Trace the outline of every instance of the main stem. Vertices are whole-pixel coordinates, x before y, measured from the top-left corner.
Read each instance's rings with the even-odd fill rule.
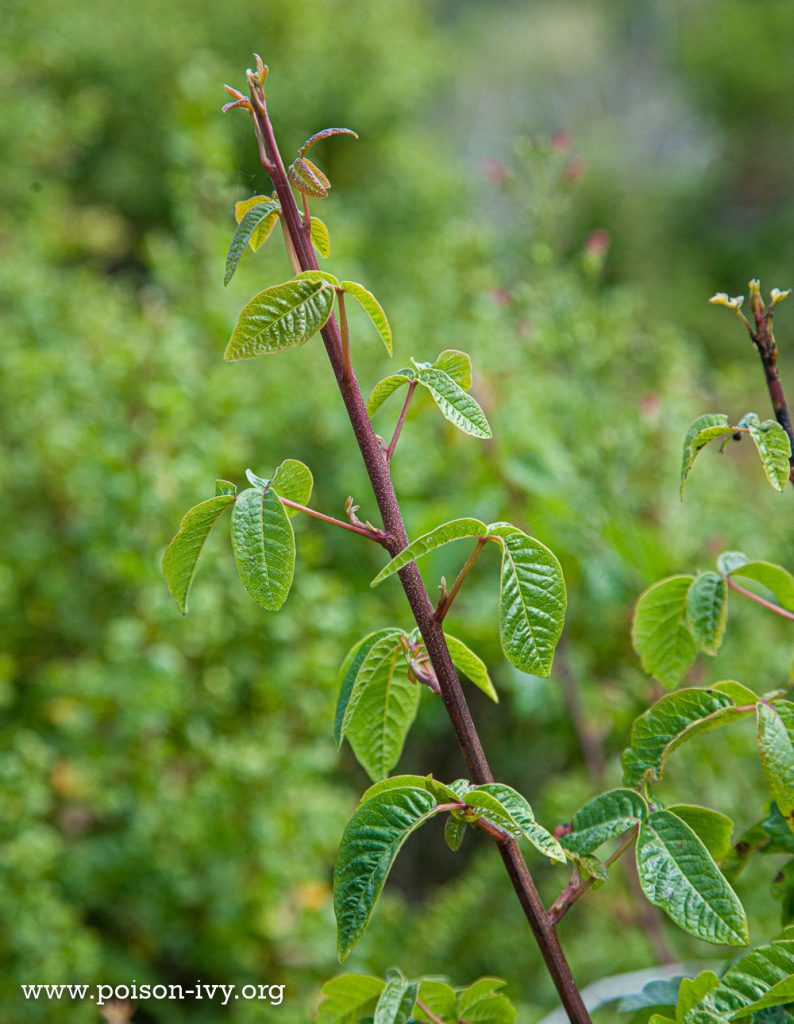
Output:
[[[755,329],[748,323],[751,338],[759,353],[763,367],[767,386],[776,419],[789,438],[791,447],[789,480],[794,484],[794,426],[781,379],[778,364],[778,349],[772,323],[774,305],[767,311],[757,287],[753,288],[751,283],[750,303],[755,323]]]
[[[472,780],[479,785],[493,781],[493,776],[451,659],[440,623],[436,620],[434,607],[415,562],[399,571],[399,577],[441,689],[441,697],[465,757]],[[340,327],[332,315],[322,330],[322,338],[368,474],[386,533],[391,537],[385,545],[393,558],[408,545],[409,540],[391,478],[388,459],[375,434],[355,374],[344,372]],[[573,1024],[592,1024],[557,937],[517,843],[511,839],[498,846],[507,871],[564,1008]],[[266,167],[278,195],[285,224],[302,269],[319,269],[315,253],[302,228],[300,217],[275,138],[264,100],[264,94],[253,75],[249,75],[256,128],[261,135],[271,167]]]

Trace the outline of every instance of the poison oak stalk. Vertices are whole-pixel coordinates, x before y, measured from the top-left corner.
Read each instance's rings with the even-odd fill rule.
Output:
[[[442,699],[465,757],[472,780],[479,785],[494,780],[447,647],[442,627],[417,566],[411,563],[399,571],[399,577],[440,686]],[[409,541],[391,478],[388,455],[376,437],[355,375],[343,358],[342,331],[332,315],[322,330],[321,335],[367,471],[388,539],[384,545],[393,557],[406,547]],[[517,843],[513,838],[497,844],[509,876],[561,1001],[572,1024],[590,1024],[590,1018],[557,937],[553,923],[547,914]],[[280,203],[285,227],[301,270],[317,270],[318,265],[311,242],[303,225],[276,141],[266,106],[263,88],[252,71],[248,78],[253,109],[252,113],[264,169],[271,178]]]

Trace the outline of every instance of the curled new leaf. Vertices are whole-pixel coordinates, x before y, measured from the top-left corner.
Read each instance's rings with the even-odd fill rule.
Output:
[[[339,959],[344,961],[363,933],[399,850],[411,834],[437,812],[436,798],[425,789],[409,785],[381,791],[359,806],[344,832],[334,872],[334,905],[337,923]]]
[[[224,356],[225,361],[237,361],[301,346],[322,328],[330,315],[334,299],[334,290],[323,281],[295,280],[263,290],[242,309]]]
[[[734,946],[746,944],[749,940],[746,918],[740,901],[699,838],[682,819],[668,811],[655,811],[640,827],[636,848],[637,868],[643,891],[651,903],[661,908],[685,931],[709,942]]]
[[[177,533],[169,544],[163,556],[162,567],[169,590],[175,599],[182,614],[187,613],[187,600],[199,557],[211,529],[222,512],[235,502],[234,491],[217,495],[195,506],[186,513],[181,522]]]
[[[500,635],[503,649],[509,661],[524,672],[544,677],[550,674],[555,649],[563,628],[567,599],[562,569],[555,555],[540,542],[507,523],[496,523],[489,526],[489,536],[497,538],[502,544],[502,562],[500,578]]]
[[[300,192],[305,195],[316,198],[326,198],[331,185],[329,180],[323,172],[311,161],[299,156],[288,169],[288,178],[291,184]]]
[[[632,628],[632,641],[635,649],[639,655],[644,669],[669,688],[676,685],[695,658],[696,647],[686,622],[687,596],[694,577],[679,575],[658,582],[646,590],[640,597],[636,607]]]
[[[240,578],[252,598],[264,609],[275,611],[281,608],[289,592],[293,578],[295,561],[295,546],[293,530],[285,510],[276,492],[271,489],[249,488],[241,493],[236,501],[232,517],[232,544]]]
[[[474,518],[461,518],[443,524],[416,539],[386,565],[370,583],[373,588],[411,562],[437,548],[453,541],[467,537],[485,537],[489,531],[486,524]]]
[[[373,294],[360,284],[350,281],[344,281],[340,284],[346,294],[350,295],[358,301],[367,314],[380,335],[389,355],[393,355],[392,332],[384,310]]]
[[[353,130],[345,128],[327,128],[314,134],[305,141],[298,151],[298,155],[302,157],[313,145],[322,140],[337,135],[346,135],[355,139],[359,138],[358,134]]]

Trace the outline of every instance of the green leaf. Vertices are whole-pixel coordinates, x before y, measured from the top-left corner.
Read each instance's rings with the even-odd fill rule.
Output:
[[[339,287],[339,280],[334,275],[327,271],[323,271],[318,269],[310,269],[312,270],[301,271],[293,277],[292,281],[300,281],[302,280],[314,282],[324,282],[331,285],[335,288]]]
[[[330,316],[335,292],[322,281],[295,280],[266,289],[255,296],[241,311],[224,356],[225,361],[237,361],[265,354],[272,354],[302,345],[322,328]]]
[[[731,1019],[748,1016],[766,1008],[794,1004],[794,976],[790,976],[777,983],[760,999],[736,1012]]]
[[[564,848],[582,856],[590,855],[605,842],[624,833],[646,819],[648,811],[646,800],[632,789],[613,789],[596,797],[583,806],[575,815],[571,824],[573,830],[561,839]]]
[[[312,215],[310,222],[310,230],[311,240],[315,248],[322,257],[328,259],[331,254],[331,244],[329,231],[325,223],[318,217]]]
[[[251,207],[241,219],[233,236],[227,256],[224,278],[224,284],[228,285],[234,274],[246,246],[260,227],[263,221],[267,218],[275,215],[277,218],[280,208],[278,202],[266,199],[264,201]]]
[[[729,697],[735,705],[755,705],[759,698],[755,692],[742,684],[732,680],[725,680],[714,684],[709,688]]]
[[[501,979],[492,977],[483,977],[459,993],[455,1019],[474,1024],[514,1024],[517,1012],[508,999],[498,991],[507,984]]]
[[[383,341],[389,355],[393,355],[392,332],[385,313],[380,304],[370,292],[360,284],[350,281],[342,281],[341,286],[345,292],[357,300],[368,315]]]
[[[781,940],[765,946],[757,947],[734,962],[723,975],[719,984],[693,1006],[684,1016],[684,1024],[721,1024],[739,1011],[743,1011],[762,998],[777,984],[791,977],[794,972],[794,941]]]
[[[235,501],[234,493],[223,493],[204,501],[190,509],[181,520],[178,531],[169,544],[162,559],[162,568],[169,590],[175,599],[181,613],[186,615],[188,594],[194,577],[199,557],[211,529],[221,513]]]
[[[719,978],[713,971],[706,970],[699,973],[694,979],[686,978],[682,979],[679,989],[676,1011],[676,1024],[683,1024],[685,1017],[689,1010],[716,988],[720,982]]]
[[[771,840],[770,851],[775,852],[785,852],[794,854],[794,824],[784,817],[776,802],[772,801],[766,818],[761,824],[762,833]]]
[[[371,582],[370,586],[374,587],[416,559],[445,544],[467,537],[486,537],[489,529],[482,521],[472,518],[461,518],[444,523],[413,541],[385,566]]]
[[[375,385],[367,401],[367,413],[371,418],[389,396],[402,386],[411,382],[414,378],[413,371],[403,370],[398,373],[385,377]]]
[[[655,780],[662,779],[666,757],[683,742],[746,716],[751,712],[738,708],[728,695],[721,692],[715,687],[704,689],[684,689],[666,696],[634,721],[631,736],[631,744],[622,757],[625,785],[637,787],[643,785],[647,776]]]
[[[641,826],[636,846],[637,864],[641,886],[650,902],[664,910],[684,931],[714,944],[745,945],[749,940],[746,918],[741,903],[711,857],[704,844],[684,821],[668,811],[654,811]]]
[[[782,607],[789,611],[794,611],[794,576],[783,567],[776,564],[764,561],[751,561],[742,564],[730,570],[730,575],[752,580],[760,584],[773,593]]]
[[[446,633],[446,642],[453,663],[456,669],[478,687],[492,700],[497,704],[499,699],[484,662],[462,641]]]
[[[452,788],[437,780],[430,774],[424,776],[408,774],[405,774],[384,779],[372,784],[361,797],[360,803],[364,803],[375,795],[390,789],[412,787],[424,789],[436,798],[439,803],[460,802],[459,796]]]
[[[295,546],[293,530],[285,510],[277,494],[271,489],[248,488],[237,497],[232,516],[232,545],[239,575],[250,596],[263,608],[274,611],[280,609],[287,597],[293,578],[295,562]]]
[[[399,644],[390,656],[375,655],[374,648],[368,657],[377,664],[375,670],[370,672],[366,660],[358,675],[348,709],[349,717],[343,728],[357,759],[375,782],[385,777],[398,762],[408,732],[416,715],[420,698],[420,687],[408,678],[408,667]]]
[[[311,161],[299,156],[288,169],[287,174],[290,182],[296,190],[305,195],[317,198],[326,198],[330,187],[330,182],[325,174]]]
[[[513,665],[525,672],[543,677],[550,674],[555,649],[563,628],[567,599],[565,584],[561,566],[554,554],[540,542],[507,523],[496,523],[489,526],[489,536],[497,537],[502,542],[502,560],[500,582],[500,638],[505,655]]]
[[[275,210],[271,213],[258,225],[249,242],[254,253],[266,242],[279,219],[280,213],[280,205],[275,194],[271,197],[263,196],[255,196],[235,204],[235,217],[238,224],[250,209],[265,202],[274,202]]]
[[[464,799],[468,806],[482,808],[486,818],[502,828],[528,840],[539,852],[553,861],[560,863],[566,863],[565,853],[559,843],[547,830],[537,823],[530,805],[522,795],[512,788],[502,783],[489,783],[475,787],[466,793]],[[483,801],[483,796],[489,798]]]
[[[721,414],[704,414],[696,419],[689,428],[685,439],[681,473],[680,493],[683,500],[687,477],[698,454],[706,445],[716,438],[731,434],[731,429],[727,415]]]
[[[466,392],[472,387],[472,373],[471,360],[467,353],[452,348],[441,352],[431,367],[443,371]]]
[[[686,804],[676,804],[668,806],[667,810],[683,820],[696,834],[704,844],[715,861],[719,861],[731,854],[732,846],[732,838],[734,823],[728,816],[718,811],[704,807]]]
[[[286,459],[279,465],[269,482],[270,487],[281,497],[295,502],[302,505],[308,505],[313,489],[313,475],[307,466],[298,460],[292,459]],[[291,517],[298,514],[298,510],[286,508],[287,515]]]
[[[407,981],[396,971],[394,976],[389,978],[378,1001],[375,1011],[373,1024],[407,1024],[414,1006],[418,991],[418,984]]]
[[[445,822],[444,837],[447,845],[451,851],[456,852],[460,849],[467,829],[466,823],[462,820],[458,820],[450,815]]]
[[[723,639],[727,622],[727,585],[724,578],[716,572],[705,572],[697,576],[690,586],[687,595],[687,624],[697,647],[709,655],[716,655]]]
[[[641,991],[626,996],[620,1000],[618,1007],[619,1013],[632,1013],[670,1007],[675,1007],[682,978],[677,976],[672,978],[653,980],[645,984]]]
[[[632,642],[645,671],[669,688],[675,687],[696,657],[696,648],[686,622],[687,596],[693,580],[693,576],[679,575],[660,580],[642,593],[636,606],[632,628]]]
[[[377,1000],[384,988],[383,980],[370,976],[358,974],[343,974],[326,982],[322,987],[323,1000],[318,1007],[317,1024],[357,1024],[361,1016],[373,1010]]]
[[[237,487],[234,483],[221,479],[215,480],[215,496],[218,497],[226,495],[236,496],[237,492]]]
[[[747,413],[737,426],[747,428],[756,447],[769,483],[780,493],[784,490],[789,478],[790,469],[791,445],[787,434],[777,421],[772,419],[761,422],[755,413]]]
[[[720,554],[716,560],[717,570],[724,575],[728,575],[735,571],[739,567],[748,563],[747,557],[744,553],[736,551],[727,551]]]
[[[369,634],[355,644],[346,656],[338,676],[338,690],[339,694],[336,709],[334,734],[338,747],[342,743],[354,706],[350,709],[350,701],[362,668],[366,665],[364,678],[359,682],[359,687],[363,688],[377,669],[381,658],[388,660],[399,645],[398,637],[403,632],[396,628],[386,628]],[[356,704],[360,693],[355,698]]]
[[[456,1021],[456,993],[449,984],[433,979],[420,980],[418,998],[431,1012],[444,1021]],[[414,1012],[416,1019],[423,1022],[430,1020],[417,1005]]]
[[[782,701],[773,706],[762,702],[757,705],[757,735],[761,764],[770,792],[783,816],[794,823],[794,703]]]
[[[465,391],[444,371],[430,367],[421,367],[417,374],[417,380],[428,390],[444,416],[463,432],[473,436],[485,439],[492,437],[492,432],[484,413],[474,398]]]
[[[343,962],[365,930],[392,865],[400,849],[410,834],[436,813],[436,799],[424,789],[407,787],[382,791],[360,806],[344,831],[334,873],[334,902],[338,933],[338,955]]]

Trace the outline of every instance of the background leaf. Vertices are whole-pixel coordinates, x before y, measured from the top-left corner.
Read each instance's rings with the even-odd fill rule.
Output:
[[[194,577],[199,557],[211,529],[221,513],[235,501],[234,494],[222,494],[211,498],[195,506],[186,513],[181,522],[177,533],[169,544],[163,556],[162,567],[169,590],[175,599],[182,614],[186,614],[188,594]]]
[[[641,786],[647,776],[653,779],[662,779],[666,757],[681,743],[693,737],[713,730],[747,715],[750,711],[741,711],[733,703],[729,696],[712,687],[705,689],[685,689],[666,696],[635,720],[631,735],[631,746],[623,753],[624,782],[631,786]]]
[[[740,902],[701,841],[684,821],[668,811],[656,811],[641,825],[636,847],[638,873],[643,890],[651,903],[661,908],[686,932],[715,944],[744,945],[749,941],[745,914]]]
[[[695,658],[696,647],[686,622],[687,596],[694,577],[686,575],[677,575],[657,582],[643,592],[637,603],[632,626],[632,642],[641,660],[643,669],[670,689],[678,683]]]
[[[274,491],[249,488],[240,493],[236,501],[232,515],[232,545],[239,575],[250,596],[263,608],[273,611],[280,609],[288,595],[293,578],[295,562],[295,546],[293,530],[279,497]]]
[[[563,628],[567,599],[562,569],[555,555],[543,544],[506,522],[489,526],[489,535],[499,538],[502,544],[502,562],[500,580],[500,635],[503,649],[508,660],[522,671],[544,677],[550,674],[555,649]]]
[[[225,361],[237,361],[265,354],[272,354],[302,345],[322,328],[330,315],[334,299],[334,291],[320,282],[297,280],[265,289],[254,297],[242,310],[227,347],[224,357]]]

